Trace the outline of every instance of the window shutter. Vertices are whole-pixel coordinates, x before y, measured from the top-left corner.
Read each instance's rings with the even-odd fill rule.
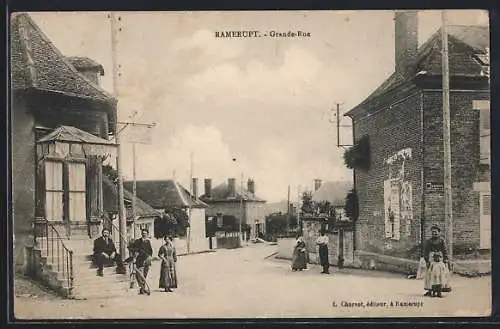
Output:
[[[491,195],[486,194],[482,194],[482,205],[481,214],[485,216],[490,216],[491,214]]]
[[[36,201],[35,216],[38,218],[46,218],[45,210],[46,198],[45,185],[46,187],[45,176],[45,159],[40,159],[37,164],[36,173],[36,180],[35,189]]]

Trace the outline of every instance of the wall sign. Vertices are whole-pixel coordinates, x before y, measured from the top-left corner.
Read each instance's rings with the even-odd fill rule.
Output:
[[[429,192],[439,193],[444,191],[444,184],[439,182],[426,182],[426,191]]]

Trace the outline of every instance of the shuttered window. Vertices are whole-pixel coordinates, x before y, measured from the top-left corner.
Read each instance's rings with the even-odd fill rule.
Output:
[[[486,194],[482,194],[482,205],[481,214],[485,216],[490,216],[491,214],[491,195]]]
[[[490,155],[491,151],[490,138],[490,102],[486,100],[479,101],[473,101],[473,107],[475,110],[479,110],[479,120],[480,152],[480,163],[485,164],[490,164]]]
[[[46,161],[45,165],[45,215],[47,220],[52,221],[63,221],[63,198],[64,194],[63,183],[63,163],[55,161]]]
[[[68,215],[70,221],[86,221],[86,185],[85,176],[86,172],[84,163],[73,162],[69,162],[67,167],[68,169],[68,199],[69,203],[68,208],[69,213]]]

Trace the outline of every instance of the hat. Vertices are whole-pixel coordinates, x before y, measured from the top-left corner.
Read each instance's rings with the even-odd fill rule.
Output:
[[[441,231],[439,227],[436,225],[432,225],[430,229],[432,230],[436,230],[440,232]]]

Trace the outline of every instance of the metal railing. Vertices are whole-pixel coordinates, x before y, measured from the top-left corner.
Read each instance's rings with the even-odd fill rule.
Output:
[[[42,221],[43,227],[44,235],[38,236],[38,231],[35,223],[34,237],[34,241],[43,253],[45,251],[46,262],[51,264],[53,269],[60,275],[65,283],[68,290],[68,294],[71,294],[74,283],[73,260],[73,251],[65,245],[63,239],[55,227],[46,219]]]

